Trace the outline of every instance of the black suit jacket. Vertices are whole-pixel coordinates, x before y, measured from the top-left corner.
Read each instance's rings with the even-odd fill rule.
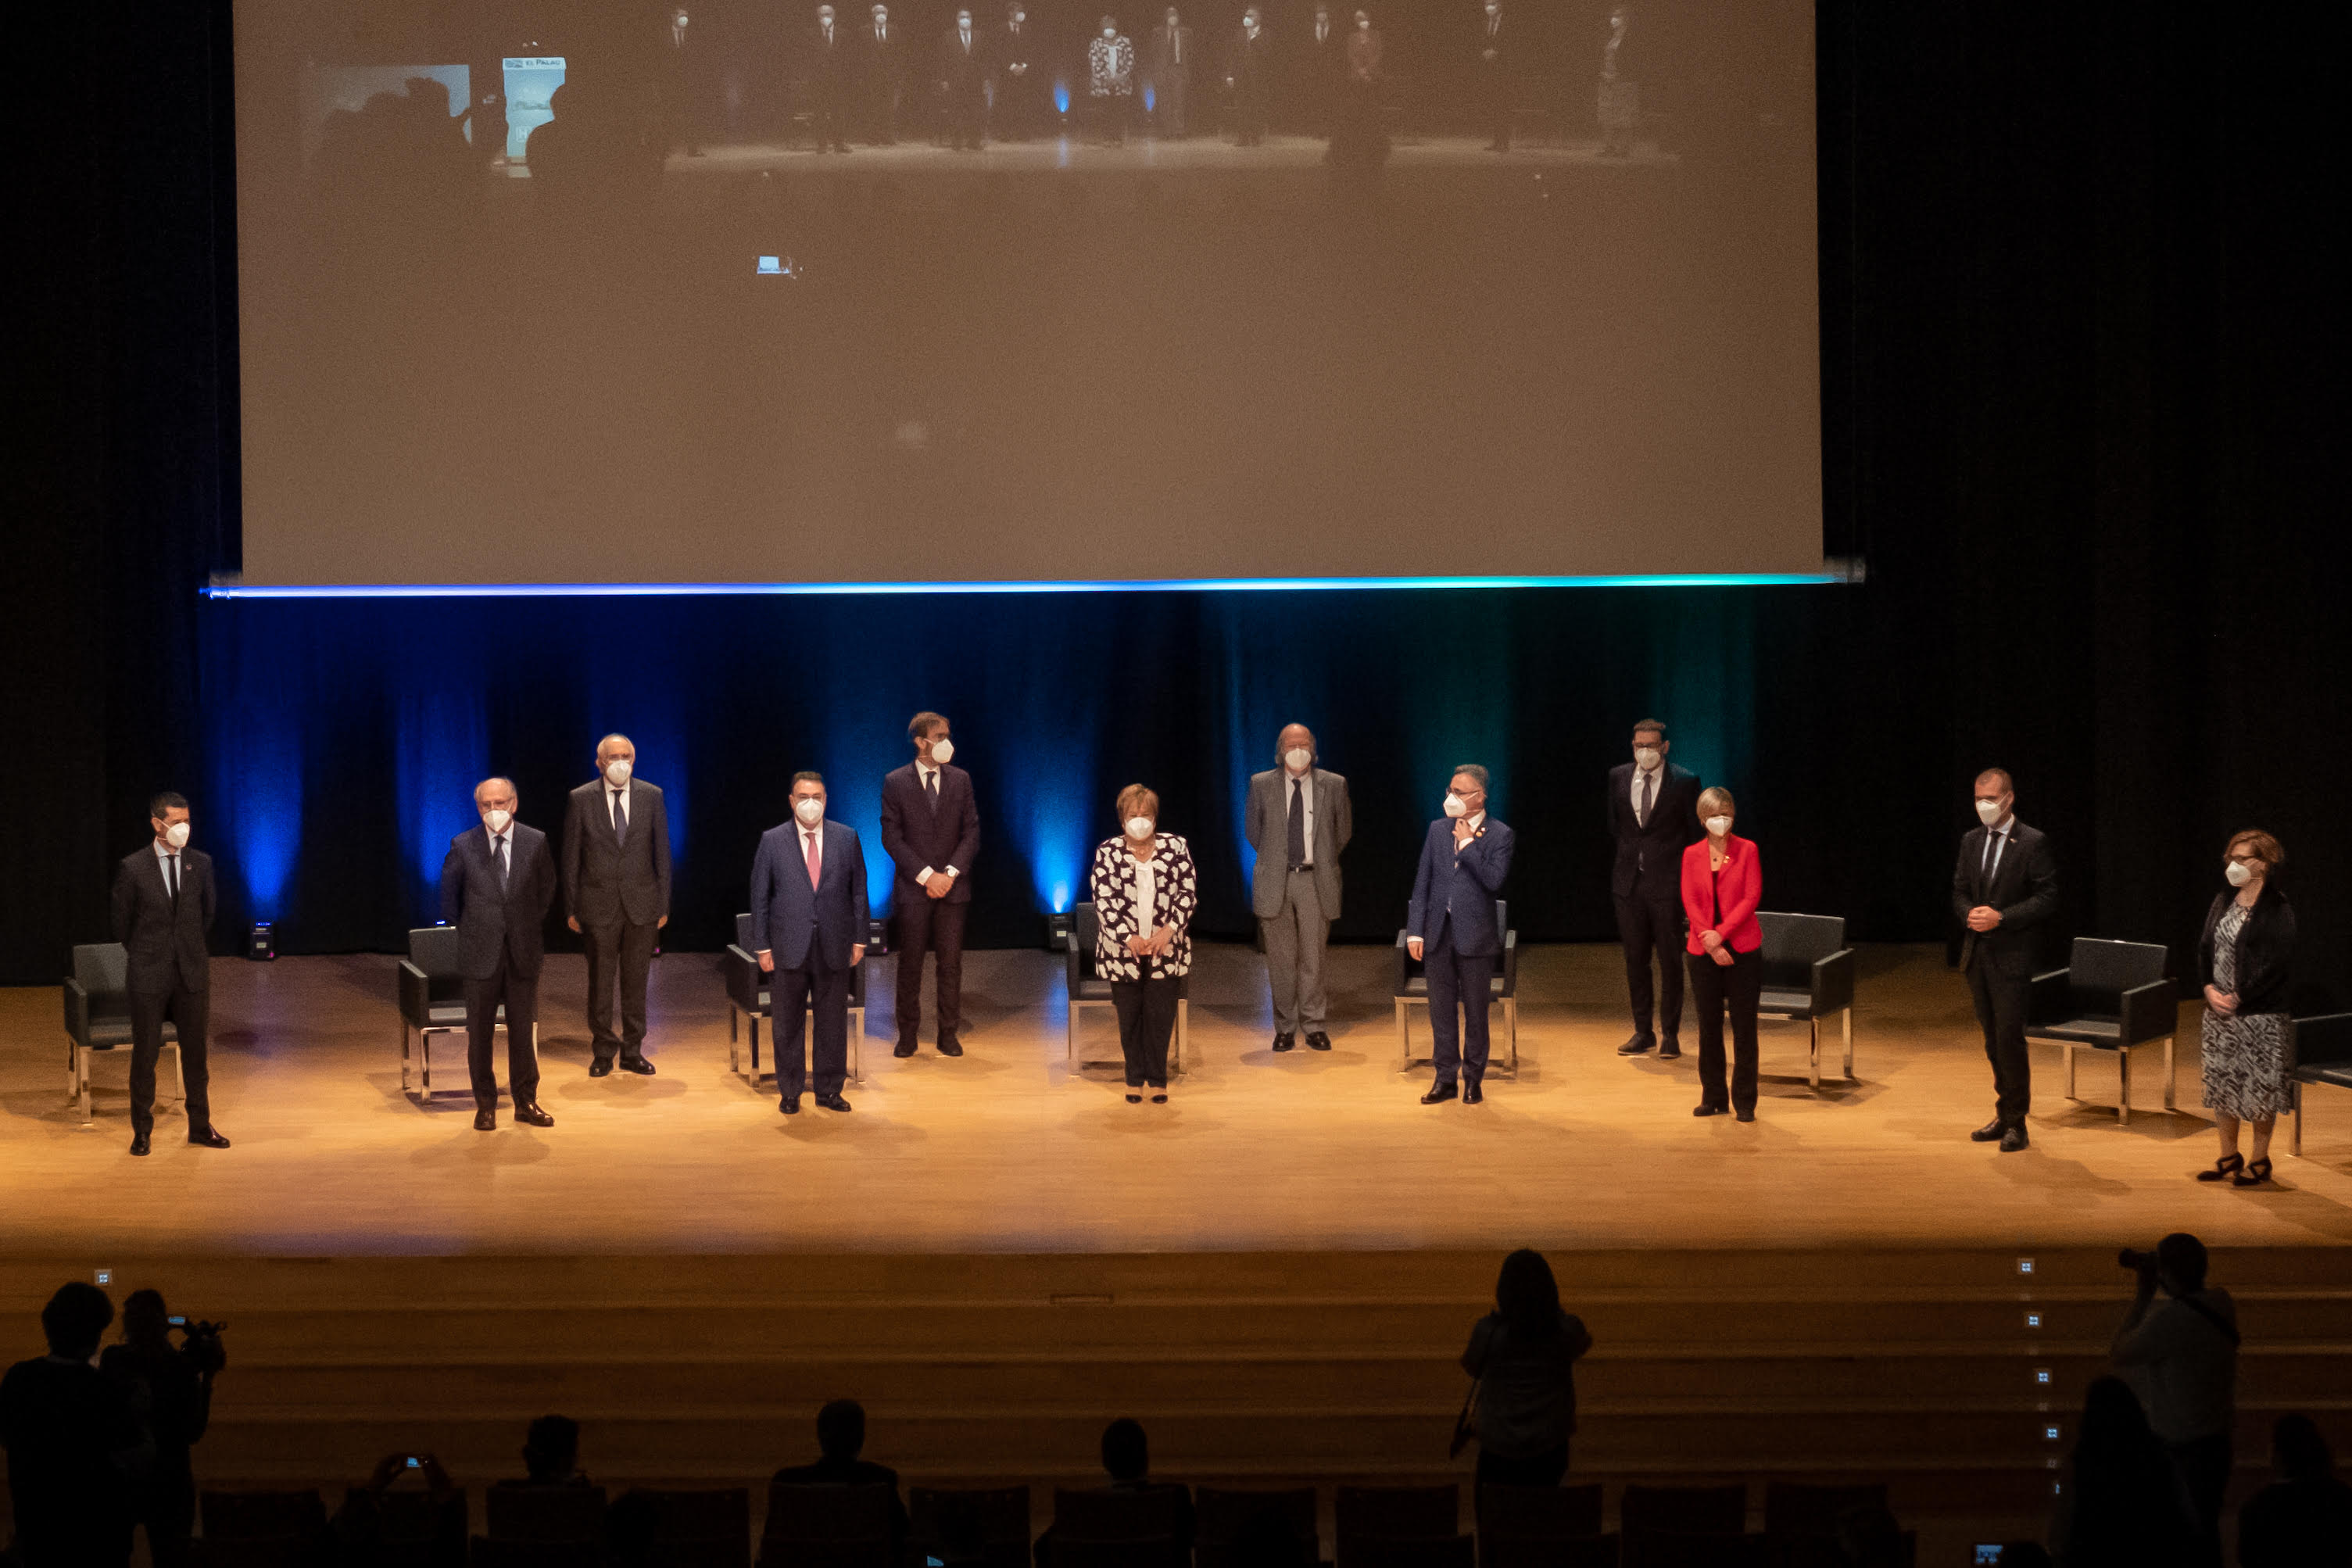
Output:
[[[1636,821],[1632,797],[1635,764],[1630,761],[1611,769],[1606,817],[1616,846],[1612,878],[1612,897],[1622,899],[1633,895],[1637,871],[1646,879],[1647,891],[1661,900],[1679,900],[1682,851],[1703,835],[1696,816],[1701,784],[1695,773],[1666,761],[1663,765],[1664,777],[1645,826]]]
[[[826,45],[821,26],[809,28],[805,41],[810,81],[831,89],[848,81],[860,57],[854,53],[859,35],[856,27],[845,27],[836,16],[832,45]],[[865,39],[871,47],[870,20],[865,27]]]
[[[2296,920],[2288,900],[2267,880],[2238,933],[2235,954],[2235,992],[2241,1016],[2289,1012],[2290,983],[2296,942]],[[2198,947],[2200,984],[2215,984],[2216,928],[2237,893],[2232,889],[2217,893],[2205,919]]]
[[[207,937],[216,911],[215,884],[210,857],[194,849],[181,850],[181,896],[174,909],[152,842],[121,861],[111,892],[111,923],[114,939],[127,949],[127,990],[142,994],[168,994],[179,986],[199,993],[209,990]]]
[[[1989,881],[1982,868],[1990,829],[1980,826],[1963,836],[1954,878],[1953,910],[1964,923],[1969,910],[1983,904],[2001,912],[2001,923],[1988,933],[1964,932],[1960,963],[1964,970],[1981,956],[1989,971],[2011,979],[2031,979],[2038,941],[2035,929],[2049,921],[2058,908],[2058,880],[2053,858],[2043,835],[2019,821],[2014,824],[2011,840]]]
[[[629,786],[627,835],[625,842],[616,831],[605,797],[607,786],[600,777],[577,787],[570,794],[563,838],[562,884],[567,915],[587,927],[653,923],[670,912],[671,856],[663,791],[637,778]]]
[[[942,766],[939,801],[936,809],[921,783],[917,764],[912,762],[885,776],[881,806],[881,840],[894,865],[896,898],[904,899],[911,888],[916,897],[926,897],[915,877],[927,866],[940,873],[952,864],[959,873],[944,902],[968,902],[971,896],[968,881],[979,847],[979,820],[971,779],[966,771],[951,764]]]
[[[557,891],[557,871],[543,832],[517,823],[510,825],[509,871],[503,887],[492,858],[488,826],[478,826],[453,838],[441,874],[442,921],[458,930],[461,975],[468,979],[489,979],[496,973],[502,952],[517,977],[536,978],[543,962],[543,921]]]

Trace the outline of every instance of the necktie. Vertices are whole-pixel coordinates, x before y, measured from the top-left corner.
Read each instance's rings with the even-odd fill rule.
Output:
[[[1638,816],[1639,825],[1645,826],[1654,804],[1655,775],[1653,772],[1643,773],[1642,798]]]
[[[167,892],[175,908],[181,892],[177,853],[166,855],[167,879]]]
[[[613,821],[617,839],[625,844],[628,826],[627,797],[625,792],[614,790],[611,794]]]
[[[494,859],[497,865],[502,888],[508,880],[509,868],[505,836],[499,835],[494,841]]]
[[[822,855],[817,834],[814,829],[804,832],[806,868],[812,889],[816,890],[821,885]]]
[[[939,772],[935,769],[926,773],[926,784],[931,805],[936,807],[939,797]]]
[[[1181,64],[1181,32],[1171,28],[1171,33],[1172,57],[1174,63]]]
[[[1303,800],[1303,781],[1293,779],[1287,818],[1287,856],[1290,868],[1297,868],[1306,865],[1307,850],[1305,829],[1305,811]]]

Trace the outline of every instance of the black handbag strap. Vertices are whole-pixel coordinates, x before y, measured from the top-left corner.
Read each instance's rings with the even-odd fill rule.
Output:
[[[2189,1297],[2183,1296],[2173,1299],[2180,1304],[2189,1308],[2207,1321],[2226,1338],[2233,1349],[2242,1346],[2242,1335],[2236,1326],[2206,1303]]]

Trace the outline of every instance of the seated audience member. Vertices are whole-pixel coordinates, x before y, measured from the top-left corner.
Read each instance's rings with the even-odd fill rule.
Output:
[[[1100,1458],[1108,1480],[1104,1489],[1112,1493],[1171,1495],[1174,1502],[1174,1542],[1188,1557],[1195,1534],[1196,1521],[1189,1488],[1178,1483],[1158,1483],[1150,1479],[1148,1437],[1142,1426],[1132,1418],[1121,1417],[1108,1425],[1100,1442]],[[1039,1568],[1053,1568],[1054,1527],[1049,1527],[1037,1540],[1035,1550]]]
[[[593,1483],[579,1468],[580,1426],[575,1420],[557,1414],[536,1418],[530,1426],[522,1453],[527,1473],[524,1481],[503,1484],[546,1488],[589,1488]]]
[[[344,1500],[328,1523],[335,1562],[351,1565],[365,1565],[404,1555],[391,1540],[384,1500],[410,1475],[419,1479],[435,1517],[459,1491],[434,1455],[400,1452],[382,1458],[366,1484],[347,1490]],[[462,1554],[465,1538],[461,1528],[453,1545]]]
[[[2061,1481],[2050,1524],[2049,1549],[2058,1568],[2104,1568],[2109,1564],[2150,1568],[2189,1568],[2198,1560],[2188,1507],[2169,1454],[2151,1428],[2137,1396],[2119,1377],[2101,1376],[2089,1384],[2072,1456]]]
[[[75,1281],[59,1289],[41,1312],[47,1354],[16,1363],[0,1379],[0,1446],[5,1446],[15,1520],[16,1561],[26,1568],[108,1568],[128,1563],[131,1543],[131,1486],[144,1478],[149,1455],[142,1428],[121,1385],[91,1364],[115,1312],[110,1300],[94,1285]]]
[[[814,1464],[779,1468],[771,1479],[774,1486],[873,1486],[888,1488],[893,1551],[908,1535],[908,1519],[898,1491],[898,1476],[893,1468],[861,1458],[866,1435],[866,1413],[859,1402],[845,1399],[830,1402],[820,1409],[815,1423],[821,1458]]]
[[[2334,1475],[2330,1448],[2310,1418],[2297,1413],[2280,1417],[2273,1427],[2272,1456],[2275,1479],[2245,1502],[2239,1515],[2239,1568],[2303,1568],[2352,1564],[2352,1487]]]

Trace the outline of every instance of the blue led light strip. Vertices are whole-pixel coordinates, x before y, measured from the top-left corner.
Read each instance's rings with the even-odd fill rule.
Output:
[[[1551,588],[1683,588],[1835,584],[1848,580],[1838,573],[1823,572],[1799,574],[1710,574],[1548,576],[1402,577],[935,582],[638,584],[508,584],[258,585],[216,581],[203,591],[207,597],[221,599],[410,598],[713,595],[861,595],[905,594],[1027,594],[1133,592],[1283,592],[1339,590]]]

